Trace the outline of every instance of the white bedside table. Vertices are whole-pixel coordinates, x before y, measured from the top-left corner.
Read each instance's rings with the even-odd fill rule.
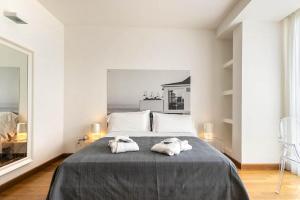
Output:
[[[223,144],[221,140],[220,139],[215,137],[211,139],[207,139],[203,137],[199,136],[200,139],[209,144],[220,151],[220,152],[224,152]]]
[[[88,139],[84,140],[81,138],[77,140],[76,147],[76,152],[91,144],[99,139],[103,138],[101,136],[100,138],[94,139]]]

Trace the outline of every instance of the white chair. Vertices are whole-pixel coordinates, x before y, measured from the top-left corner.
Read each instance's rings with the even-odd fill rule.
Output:
[[[300,145],[298,144],[300,144],[298,139],[300,138],[300,122],[298,119],[291,117],[287,117],[280,120],[280,130],[279,141],[282,145],[282,152],[280,160],[280,174],[279,181],[276,193],[280,193],[283,177],[284,174],[286,161],[290,161],[295,163],[300,164],[300,148],[299,150]],[[296,133],[297,136],[293,138],[293,133]]]

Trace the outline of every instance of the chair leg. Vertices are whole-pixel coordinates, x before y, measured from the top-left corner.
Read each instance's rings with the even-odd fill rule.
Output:
[[[278,184],[276,193],[279,194],[281,189],[283,179],[285,168],[285,159],[283,158],[281,158],[280,169],[279,182]]]

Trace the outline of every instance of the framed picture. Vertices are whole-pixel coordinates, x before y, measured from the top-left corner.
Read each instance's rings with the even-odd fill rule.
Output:
[[[186,70],[130,70],[112,69],[108,71],[108,78],[107,113],[118,112],[125,112],[149,110],[154,112],[169,113],[175,113],[190,114],[190,100],[191,82],[190,71]]]

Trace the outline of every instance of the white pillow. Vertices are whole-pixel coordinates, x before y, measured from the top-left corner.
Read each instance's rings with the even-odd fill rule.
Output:
[[[134,112],[114,113],[112,113],[109,115],[107,120],[108,124],[108,131],[110,132],[125,131],[150,131],[150,110],[146,110],[148,111]]]
[[[171,132],[175,133],[182,132],[192,133],[196,131],[195,130],[194,125],[191,116],[191,115],[170,114],[154,113],[153,113],[153,123],[152,128],[153,126],[153,132],[161,133],[162,132]]]

